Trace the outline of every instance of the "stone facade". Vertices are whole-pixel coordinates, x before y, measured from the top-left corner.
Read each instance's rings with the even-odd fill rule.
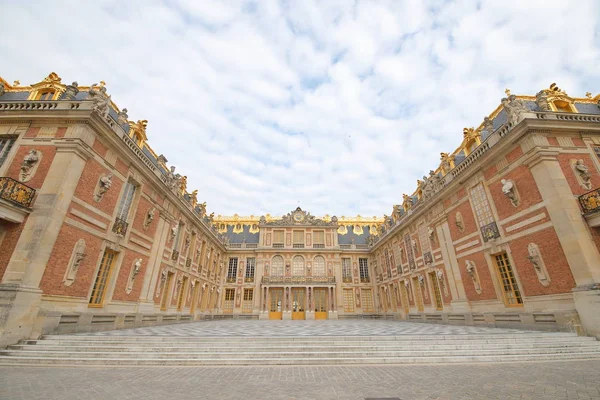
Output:
[[[120,109],[107,97],[105,85],[64,85],[54,72],[36,85],[17,87],[0,78],[5,90],[0,99],[0,346],[51,332],[78,332],[163,324],[207,318],[305,319],[378,317],[453,324],[526,327],[538,329],[569,330],[600,337],[600,216],[600,195],[593,190],[600,186],[600,97],[571,98],[554,85],[535,96],[509,96],[476,128],[465,128],[461,145],[453,152],[441,154],[440,165],[417,182],[417,189],[381,219],[316,217],[299,208],[282,217],[215,217],[198,198],[198,191],[187,190],[187,177],[181,175],[147,144],[146,121],[128,121],[126,109]]]

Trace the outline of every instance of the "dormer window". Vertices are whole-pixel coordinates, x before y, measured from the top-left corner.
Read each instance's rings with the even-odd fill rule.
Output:
[[[38,93],[36,100],[42,101],[46,101],[53,100],[54,94],[55,96],[55,91],[51,90],[45,90],[47,91],[42,91]]]

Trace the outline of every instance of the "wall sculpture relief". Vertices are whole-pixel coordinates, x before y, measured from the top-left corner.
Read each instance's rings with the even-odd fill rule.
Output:
[[[428,294],[428,292],[425,287],[425,279],[423,275],[418,275],[418,280],[421,290],[421,291],[424,295],[424,297],[425,299],[429,299]]]
[[[63,282],[65,286],[70,286],[75,282],[77,272],[82,262],[86,256],[85,249],[86,251],[86,243],[84,239],[79,239],[75,245],[64,277]]]
[[[113,175],[110,173],[100,177],[96,186],[94,195],[94,199],[97,203],[101,201],[103,197],[111,188],[112,184]]]
[[[445,297],[449,297],[448,288],[444,279],[444,271],[439,268],[434,271],[438,280],[439,285],[441,286]]]
[[[131,268],[126,289],[126,293],[128,294],[132,292],[135,279],[139,273],[141,269],[142,265],[142,258],[134,260],[134,261]]]
[[[514,208],[519,205],[519,196],[517,190],[516,185],[514,181],[510,179],[502,179],[501,181],[503,194],[509,199]]]
[[[42,157],[42,152],[32,149],[25,156],[21,164],[19,178],[20,182],[27,182],[32,179],[36,172]]]
[[[157,289],[155,297],[159,298],[161,291],[161,289],[164,285],[166,281],[168,273],[166,269],[163,269],[160,275],[160,281],[158,285],[157,284]]]
[[[149,209],[146,214],[143,225],[144,230],[147,230],[148,228],[152,223],[154,219],[156,210],[155,208],[151,208],[153,209]]]
[[[533,243],[529,243],[528,248],[528,254],[527,258],[530,262],[533,267],[536,274],[541,285],[548,287],[551,281],[543,259],[541,255],[540,250],[537,244]]]
[[[588,190],[592,189],[591,180],[591,175],[589,172],[589,167],[587,167],[582,159],[576,160],[571,160],[573,167],[579,182],[582,187]]]
[[[482,290],[476,266],[474,262],[470,260],[466,260],[466,271],[471,278],[473,282],[475,290],[477,294],[481,294]]]
[[[461,212],[456,212],[455,217],[455,224],[461,233],[464,232],[465,229],[463,216],[462,216]]]

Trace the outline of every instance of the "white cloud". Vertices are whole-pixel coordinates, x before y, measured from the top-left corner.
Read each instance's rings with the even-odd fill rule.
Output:
[[[463,126],[477,126],[498,104],[507,86],[515,93],[532,94],[555,81],[570,94],[580,96],[587,91],[600,92],[599,2],[592,1],[489,2],[363,1],[165,1],[123,2],[108,0],[97,2],[2,2],[3,20],[0,30],[1,75],[9,81],[37,82],[54,70],[67,82],[76,80],[85,85],[104,79],[116,104],[128,108],[131,119],[148,119],[149,144],[187,176],[190,190],[199,188],[199,196],[215,214],[282,214],[299,205],[317,215],[382,215],[416,187],[416,180],[438,165],[440,151],[452,151],[461,142]]]

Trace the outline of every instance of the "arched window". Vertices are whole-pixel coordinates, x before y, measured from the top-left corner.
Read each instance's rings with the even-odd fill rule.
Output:
[[[277,255],[273,257],[272,261],[271,276],[283,276],[284,266],[284,261],[282,256]]]
[[[326,276],[325,261],[324,257],[320,256],[316,256],[314,259],[313,264],[313,275],[316,276]]]
[[[292,275],[295,276],[305,276],[304,258],[298,255],[293,258],[292,271]]]

